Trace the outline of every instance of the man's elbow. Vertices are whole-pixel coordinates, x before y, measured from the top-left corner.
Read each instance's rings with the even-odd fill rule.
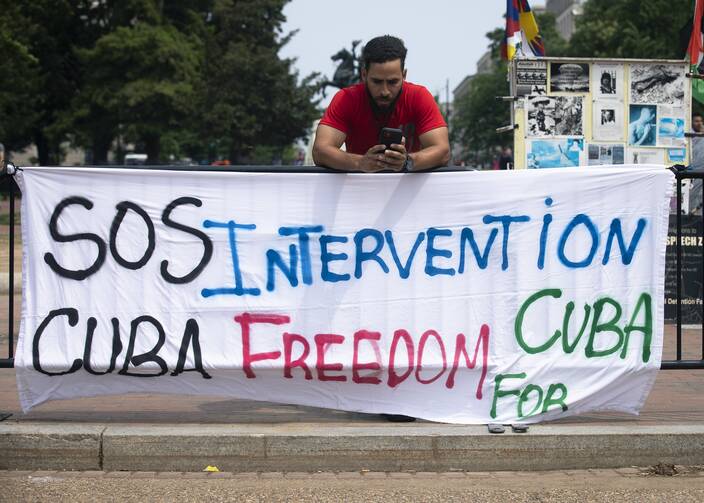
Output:
[[[318,143],[314,143],[312,151],[312,156],[315,166],[325,166],[324,159],[324,148],[319,145]]]
[[[449,165],[450,159],[450,150],[449,145],[444,145],[438,150],[437,161],[437,167],[444,167]]]
[[[450,150],[449,145],[444,148],[442,157],[442,161],[441,165],[444,166],[448,166],[450,162]]]

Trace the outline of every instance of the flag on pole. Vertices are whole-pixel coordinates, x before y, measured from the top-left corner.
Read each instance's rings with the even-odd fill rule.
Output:
[[[517,55],[539,57],[544,56],[545,52],[543,43],[533,12],[532,12],[527,0],[507,0],[506,23],[506,36],[504,44],[502,46],[502,56],[504,59],[511,60]]]
[[[704,0],[696,0],[693,22],[692,23],[692,30],[688,48],[688,53],[692,74],[704,74],[704,43],[702,26],[704,11]],[[698,101],[704,104],[704,79],[692,78],[692,97]]]

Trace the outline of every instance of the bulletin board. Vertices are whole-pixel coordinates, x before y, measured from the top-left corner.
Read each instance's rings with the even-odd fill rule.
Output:
[[[514,126],[514,160],[516,169],[631,164],[689,164],[689,147],[685,132],[691,129],[691,86],[687,73],[689,68],[686,60],[636,60],[560,58],[516,59],[510,66],[510,81],[513,100],[512,117]]]

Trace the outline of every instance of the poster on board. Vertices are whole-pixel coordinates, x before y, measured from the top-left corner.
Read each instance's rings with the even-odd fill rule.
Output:
[[[634,104],[667,104],[683,106],[685,98],[685,69],[683,65],[654,64],[631,64],[630,69],[630,102]]]
[[[681,251],[681,276],[682,282],[679,297],[681,298],[680,311],[682,324],[695,324],[700,325],[704,320],[702,313],[702,300],[704,296],[704,284],[701,280],[703,269],[701,257],[704,252],[704,244],[702,238],[704,234],[704,226],[700,215],[691,215],[686,212],[680,218],[682,244]],[[673,210],[670,217],[666,256],[664,317],[668,320],[677,320],[678,281],[677,262],[677,219]],[[684,191],[683,196],[690,192]]]
[[[607,144],[591,143],[588,145],[587,160],[587,164],[590,166],[605,165],[615,165],[624,164],[625,154],[625,148],[623,144]]]
[[[623,100],[624,76],[623,65],[617,64],[602,64],[596,63],[592,65],[592,82],[591,87],[594,100],[609,99]]]
[[[626,152],[626,164],[634,164],[665,165],[665,149],[657,148],[628,148]]]
[[[527,136],[580,136],[584,134],[583,118],[584,114],[583,105],[583,98],[579,96],[533,96],[528,98],[528,103],[526,111],[527,121]]]
[[[527,168],[532,169],[567,167],[575,167],[580,165],[584,154],[584,140],[580,138],[565,138],[558,139],[533,140],[529,142],[529,147],[527,151]]]
[[[547,62],[538,60],[519,60],[516,65],[516,96],[537,95],[545,95],[547,92]]]
[[[601,141],[618,141],[623,140],[624,132],[624,111],[623,104],[616,100],[605,100],[593,102],[592,121],[592,136],[594,140]]]
[[[656,146],[657,105],[629,105],[628,144],[632,146]]]
[[[581,136],[584,134],[583,121],[583,97],[579,96],[557,96],[555,99],[555,136]]]
[[[555,106],[556,102],[555,97],[541,96],[532,96],[527,98],[526,109],[527,136],[539,137],[544,136],[555,136]]]
[[[665,106],[658,106],[658,117],[657,140],[658,145],[665,146],[686,146],[685,131],[685,122],[684,111],[682,107]]]
[[[589,93],[589,63],[550,63],[550,93],[559,92]]]
[[[684,163],[686,160],[686,148],[667,148],[668,160],[671,163]]]

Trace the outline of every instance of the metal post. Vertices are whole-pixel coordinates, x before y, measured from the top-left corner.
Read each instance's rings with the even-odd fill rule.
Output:
[[[682,360],[681,348],[682,344],[682,315],[681,311],[682,289],[682,235],[681,220],[682,194],[681,179],[678,175],[677,180],[677,201],[676,224],[677,229],[676,236],[676,252],[677,256],[676,265],[677,289],[677,294],[676,315],[677,319],[676,338],[676,360]]]
[[[8,347],[8,359],[12,362],[14,350],[14,305],[13,301],[14,289],[13,285],[14,265],[14,205],[15,201],[14,184],[11,179],[8,184],[9,188],[10,218],[9,227],[9,288],[8,297],[9,301],[8,305],[9,309],[8,324],[8,338],[9,342]],[[5,412],[0,411],[0,421],[4,421],[13,414]],[[7,171],[7,164],[3,167],[5,172]]]
[[[14,241],[15,203],[15,197],[14,184],[10,183],[10,199],[9,217],[10,221],[9,230],[9,281],[8,304],[9,308],[8,319],[8,325],[9,351],[8,358],[13,358],[14,350],[14,254],[15,246]]]

